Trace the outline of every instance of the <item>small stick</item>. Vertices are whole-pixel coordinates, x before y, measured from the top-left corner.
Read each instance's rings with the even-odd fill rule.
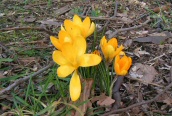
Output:
[[[155,101],[156,100],[163,94],[172,87],[172,81],[168,86],[167,85],[163,91],[162,91],[152,99],[145,101],[141,102],[128,106],[128,107],[116,110],[113,110],[113,109],[110,111],[102,115],[103,116],[107,116],[114,113],[124,112],[129,110],[135,107],[137,107],[141,105],[150,103]]]
[[[132,80],[139,81],[139,82],[145,84],[143,83],[148,84],[159,87],[164,88],[164,86],[159,85],[155,83],[150,82],[146,82],[140,79],[136,78],[127,77],[127,78]]]
[[[23,78],[17,79],[15,82],[4,89],[0,91],[0,95],[2,95],[6,92],[10,91],[11,90],[18,85],[30,79],[30,78],[35,76],[43,72],[48,69],[54,65],[54,62],[50,62],[49,65],[48,65],[45,67],[36,72],[35,73],[28,76],[26,76]]]
[[[109,18],[102,28],[97,31],[100,32],[104,29],[106,28],[110,21],[110,19],[115,19],[117,15],[118,2],[116,0],[115,5],[114,15],[113,16]]]
[[[115,36],[120,32],[127,31],[139,28],[144,26],[150,22],[151,20],[149,18],[148,20],[141,24],[140,25],[127,28],[124,28],[116,30],[115,32],[109,35],[109,38],[111,38]]]
[[[123,82],[124,76],[120,76],[118,77],[117,78],[117,79],[114,85],[113,92],[113,98],[115,101],[115,102],[112,109],[118,109],[121,105],[121,98],[119,90]]]
[[[91,20],[112,20],[110,21],[118,20],[116,18],[106,17],[90,17]],[[86,18],[86,16],[78,15],[82,18]]]
[[[36,27],[14,27],[12,28],[8,28],[0,29],[0,33],[1,32],[12,30],[34,30],[43,31],[49,34],[50,35],[57,35],[57,33],[54,33],[44,28]]]

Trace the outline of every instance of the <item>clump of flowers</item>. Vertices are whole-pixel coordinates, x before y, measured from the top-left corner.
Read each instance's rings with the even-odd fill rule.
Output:
[[[73,19],[73,22],[69,20],[68,19],[64,21],[64,28],[62,25],[62,28],[58,35],[58,38],[52,36],[50,37],[51,41],[56,48],[58,49],[53,52],[53,60],[59,65],[60,65],[57,70],[57,73],[59,77],[64,78],[71,74],[72,74],[72,76],[70,82],[70,89],[69,87],[70,92],[70,96],[72,100],[72,101],[76,101],[80,96],[81,90],[81,86],[80,77],[77,69],[80,67],[85,67],[94,66],[100,63],[101,62],[101,58],[99,55],[95,54],[87,54],[86,51],[87,46],[86,41],[86,37],[87,37],[91,34],[92,34],[95,28],[95,24],[92,22],[90,25],[90,18],[88,17],[87,16],[83,22],[80,19],[76,14]]]
[[[102,60],[102,58],[99,51],[97,50],[96,50],[90,54],[86,53],[87,45],[86,41],[88,36],[89,36],[94,32],[95,28],[95,24],[91,21],[89,17],[87,17],[82,21],[80,17],[76,15],[74,15],[73,20],[66,19],[63,26],[61,26],[61,29],[58,34],[58,38],[54,37],[55,36],[50,36],[51,43],[58,49],[54,51],[52,56],[55,63],[56,62],[59,66],[57,70],[58,77],[65,78],[71,74],[72,74],[69,87],[70,95],[72,101],[76,101],[80,97],[81,91],[81,83],[80,79],[81,77],[78,70],[79,67],[88,67],[98,65]],[[113,38],[108,41],[105,36],[103,36],[100,42],[100,46],[106,63],[111,63],[115,58],[114,63],[114,69],[117,75],[126,75],[132,63],[132,59],[131,58],[126,56],[124,52],[122,51],[124,48],[122,45],[118,47],[118,43],[116,38]],[[123,54],[122,56],[121,58],[121,54]]]

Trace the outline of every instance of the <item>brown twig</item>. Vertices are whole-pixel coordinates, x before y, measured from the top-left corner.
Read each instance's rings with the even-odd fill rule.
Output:
[[[147,82],[141,79],[136,78],[132,78],[127,76],[126,78],[137,81],[139,81],[139,82],[144,84],[148,84],[159,87],[164,88],[164,86],[154,83],[150,82]]]
[[[137,26],[130,27],[128,28],[124,28],[116,30],[115,32],[109,35],[109,38],[115,37],[119,32],[127,31],[136,29],[144,26],[150,22],[152,20],[149,19],[147,20],[143,23]]]
[[[114,15],[108,19],[102,28],[97,31],[100,32],[107,27],[107,26],[111,20],[109,19],[115,19],[117,15],[118,2],[116,0],[115,5]]]
[[[123,82],[124,76],[121,76],[117,77],[117,79],[114,85],[113,92],[113,98],[115,101],[114,106],[113,104],[113,109],[118,109],[121,105],[121,99],[119,90]]]
[[[28,76],[26,76],[23,78],[21,78],[15,81],[15,82],[4,89],[0,91],[0,95],[2,95],[6,92],[10,91],[11,90],[18,85],[30,79],[30,78],[35,76],[43,72],[48,69],[54,65],[54,62],[50,62],[49,65],[48,65],[45,67],[36,72],[35,73]]]
[[[12,28],[8,28],[0,29],[0,33],[1,32],[13,30],[34,30],[43,31],[49,34],[50,35],[57,35],[57,33],[54,33],[44,28],[36,27],[14,27]]]
[[[48,42],[48,40],[39,40],[37,41],[22,42],[11,42],[5,45],[8,46],[9,46],[17,44],[21,45],[28,44],[34,44],[39,43]]]
[[[167,85],[163,91],[162,91],[152,99],[150,100],[145,101],[134,104],[125,108],[120,109],[116,110],[114,110],[112,109],[111,111],[104,114],[101,116],[107,116],[114,113],[124,112],[133,108],[141,105],[150,103],[155,101],[156,100],[169,89],[172,87],[172,81],[168,86]]]
[[[92,21],[93,20],[112,20],[110,21],[118,20],[116,18],[106,17],[90,17]],[[86,18],[86,16],[78,15],[82,18]]]

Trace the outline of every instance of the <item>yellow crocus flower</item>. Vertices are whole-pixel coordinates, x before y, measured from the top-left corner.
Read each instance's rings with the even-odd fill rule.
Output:
[[[79,28],[73,25],[71,25],[65,23],[65,28],[66,27],[67,27],[66,30],[68,31],[63,30],[63,29],[59,32],[58,37],[59,38],[53,37],[55,36],[50,36],[50,39],[53,45],[59,50],[61,50],[64,43],[69,42],[69,43],[73,43],[73,42],[76,38],[76,36],[81,35],[81,32]],[[66,26],[66,25],[70,25],[69,26]]]
[[[130,67],[132,63],[132,59],[131,58],[126,56],[127,55],[122,55],[124,56],[117,55],[115,58],[114,65],[114,69],[117,75],[125,76],[127,74]]]
[[[107,40],[105,36],[103,36],[100,42],[100,46],[105,58],[108,63],[110,63],[116,55],[120,53],[124,48],[122,45],[118,48],[118,43],[116,38],[113,38],[108,41]]]
[[[61,26],[61,30],[66,30],[67,32],[70,31],[71,28],[79,28],[81,31],[82,36],[85,38],[86,38],[91,35],[94,31],[95,30],[95,26],[94,22],[91,22],[90,17],[86,17],[83,21],[83,23],[81,19],[78,15],[74,15],[73,20],[74,21],[72,21],[68,19],[67,18],[64,22],[64,26],[65,27]]]
[[[60,65],[57,71],[58,76],[64,78],[73,73],[73,75],[71,79],[72,82],[70,82],[70,93],[72,101],[76,101],[79,98],[81,90],[80,91],[80,86],[81,84],[79,79],[77,78],[79,77],[77,73],[75,72],[78,68],[79,67],[87,67],[96,65],[100,63],[101,61],[101,57],[95,54],[85,54],[86,50],[86,39],[81,36],[77,36],[78,40],[77,38],[73,43],[74,44],[67,43],[63,44],[61,51],[57,50],[53,52],[53,59],[56,63]],[[76,81],[73,81],[74,80]]]

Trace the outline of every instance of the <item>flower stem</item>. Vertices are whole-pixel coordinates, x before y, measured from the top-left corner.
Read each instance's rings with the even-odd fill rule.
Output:
[[[119,90],[123,82],[124,76],[120,76],[118,77],[117,78],[117,79],[113,88],[113,96],[112,97],[115,101],[114,106],[113,104],[113,109],[118,109],[121,105],[121,99],[120,95]]]

